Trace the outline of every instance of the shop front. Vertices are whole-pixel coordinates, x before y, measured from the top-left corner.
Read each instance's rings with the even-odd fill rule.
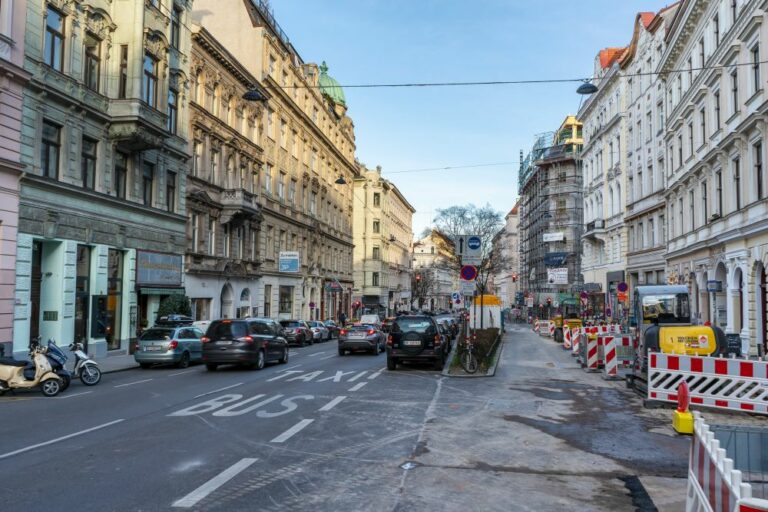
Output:
[[[161,301],[172,295],[185,295],[183,284],[183,255],[140,250],[136,253],[136,273],[135,284],[138,300],[138,322],[142,329],[153,325],[157,319],[157,314]]]

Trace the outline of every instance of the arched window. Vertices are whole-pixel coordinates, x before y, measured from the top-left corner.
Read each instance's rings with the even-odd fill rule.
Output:
[[[235,161],[234,156],[229,156],[227,163],[227,171],[225,187],[231,189],[236,188],[235,167]]]
[[[608,214],[611,215],[614,213],[614,192],[612,186],[609,186],[608,193],[608,199],[609,203],[608,206]]]

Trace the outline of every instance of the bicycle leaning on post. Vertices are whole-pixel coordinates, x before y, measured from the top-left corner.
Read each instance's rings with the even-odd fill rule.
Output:
[[[463,369],[468,373],[472,374],[476,373],[479,367],[478,358],[475,351],[475,343],[476,335],[473,333],[472,335],[467,337],[459,354],[459,361]]]

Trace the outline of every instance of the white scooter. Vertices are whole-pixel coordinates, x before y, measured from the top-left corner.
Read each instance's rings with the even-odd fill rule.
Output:
[[[48,359],[45,355],[47,348],[35,343],[30,346],[30,354],[33,359],[32,363],[25,361],[19,361],[12,358],[4,358],[0,352],[0,396],[9,390],[20,389],[29,389],[39,386],[44,395],[50,397],[57,395],[62,390],[62,382],[60,378],[53,370]],[[31,364],[34,364],[34,375],[31,379],[24,376],[24,369]]]
[[[79,378],[86,385],[91,386],[99,383],[101,378],[101,372],[97,362],[91,359],[83,350],[83,346],[80,342],[75,342],[68,347],[70,351],[74,353],[75,357],[75,365],[72,374],[73,378]]]

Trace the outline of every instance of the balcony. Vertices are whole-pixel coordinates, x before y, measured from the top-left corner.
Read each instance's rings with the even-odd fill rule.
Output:
[[[158,148],[162,147],[168,136],[166,125],[166,115],[138,99],[128,99],[124,100],[113,100],[110,107],[110,113],[113,117],[109,132],[110,138],[125,148],[132,151],[140,151]]]
[[[221,192],[220,199],[220,203],[222,207],[221,222],[224,224],[236,220],[242,220],[259,219],[262,215],[260,206],[256,203],[255,198],[252,194],[242,189],[226,189]]]
[[[605,232],[605,221],[602,219],[596,219],[586,224],[586,228],[583,236],[586,238],[598,239],[599,235],[603,235]]]

